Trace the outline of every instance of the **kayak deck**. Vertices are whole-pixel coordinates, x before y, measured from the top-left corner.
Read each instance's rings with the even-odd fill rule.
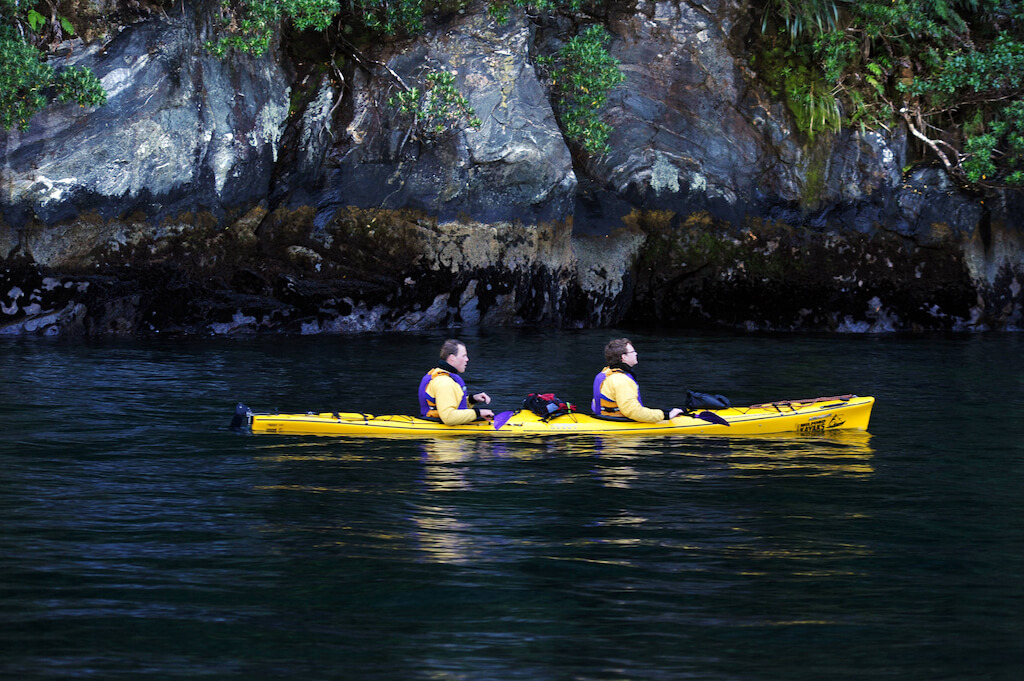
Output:
[[[777,402],[694,412],[656,423],[648,423],[600,418],[585,413],[572,413],[545,419],[527,410],[500,415],[495,421],[483,420],[456,426],[448,426],[436,421],[405,415],[374,415],[362,413],[332,412],[297,414],[254,413],[240,403],[236,412],[236,421],[243,421],[253,433],[296,435],[355,436],[398,436],[431,437],[450,435],[476,435],[499,436],[587,434],[616,435],[726,435],[743,436],[779,433],[816,434],[843,429],[867,430],[874,398],[844,395]]]

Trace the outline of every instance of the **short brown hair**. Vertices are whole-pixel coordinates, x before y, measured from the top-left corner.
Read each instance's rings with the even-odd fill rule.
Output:
[[[448,339],[442,344],[440,352],[440,360],[446,360],[451,355],[457,355],[460,347],[466,345],[457,339]]]
[[[619,338],[609,341],[604,350],[605,361],[609,365],[621,362],[622,355],[626,354],[628,346],[632,345],[631,341],[627,338]]]

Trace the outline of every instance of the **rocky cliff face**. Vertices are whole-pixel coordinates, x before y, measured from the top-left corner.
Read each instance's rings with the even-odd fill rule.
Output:
[[[626,80],[614,93],[606,118],[616,127],[608,155],[573,160],[533,63],[563,37],[566,26],[554,20],[532,25],[522,14],[496,26],[478,6],[465,14],[439,18],[422,38],[379,45],[330,73],[290,59],[278,46],[262,59],[216,60],[202,49],[217,2],[195,2],[177,13],[132,24],[105,42],[72,46],[57,58],[93,67],[109,94],[108,104],[93,111],[65,105],[40,113],[27,132],[0,133],[0,333],[223,333],[276,330],[303,333],[523,324],[582,326],[629,322],[803,330],[983,329],[1020,326],[1021,196],[968,197],[929,167],[904,171],[908,155],[905,135],[850,131],[811,144],[796,133],[783,106],[766,95],[742,50],[754,14],[747,1],[638,3],[613,10],[608,21]],[[425,64],[453,71],[483,125],[429,144],[416,141],[386,103],[397,78],[414,83]]]

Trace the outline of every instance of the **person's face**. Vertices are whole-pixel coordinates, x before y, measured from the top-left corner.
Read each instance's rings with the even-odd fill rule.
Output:
[[[456,354],[449,355],[446,361],[460,373],[464,373],[468,364],[469,358],[465,345],[460,345]]]
[[[623,363],[631,367],[636,365],[638,361],[637,352],[630,343],[626,349],[627,351],[621,357]]]

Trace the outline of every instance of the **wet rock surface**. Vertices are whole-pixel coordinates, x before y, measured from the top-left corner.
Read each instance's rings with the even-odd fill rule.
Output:
[[[645,2],[610,9],[611,51],[620,61],[627,81],[612,93],[605,120],[615,126],[610,152],[597,158],[572,153],[558,125],[535,58],[558,47],[565,21],[533,21],[516,12],[506,26],[492,23],[481,10],[441,17],[418,39],[368,46],[361,60],[347,60],[333,76],[297,61],[277,44],[265,57],[217,60],[201,44],[219,3],[203,0],[140,20],[101,42],[75,45],[53,59],[92,67],[109,93],[108,105],[91,110],[69,105],[50,107],[25,131],[0,132],[0,334],[331,333],[503,325],[602,326],[628,324],[858,332],[1013,329],[1020,327],[1024,201],[1018,191],[976,196],[951,185],[938,168],[908,166],[908,139],[901,131],[850,131],[805,141],[794,128],[784,105],[768,96],[742,50],[754,12],[749,1]],[[483,123],[429,142],[418,138],[386,102],[397,78],[413,84],[427,66],[452,71]]]

